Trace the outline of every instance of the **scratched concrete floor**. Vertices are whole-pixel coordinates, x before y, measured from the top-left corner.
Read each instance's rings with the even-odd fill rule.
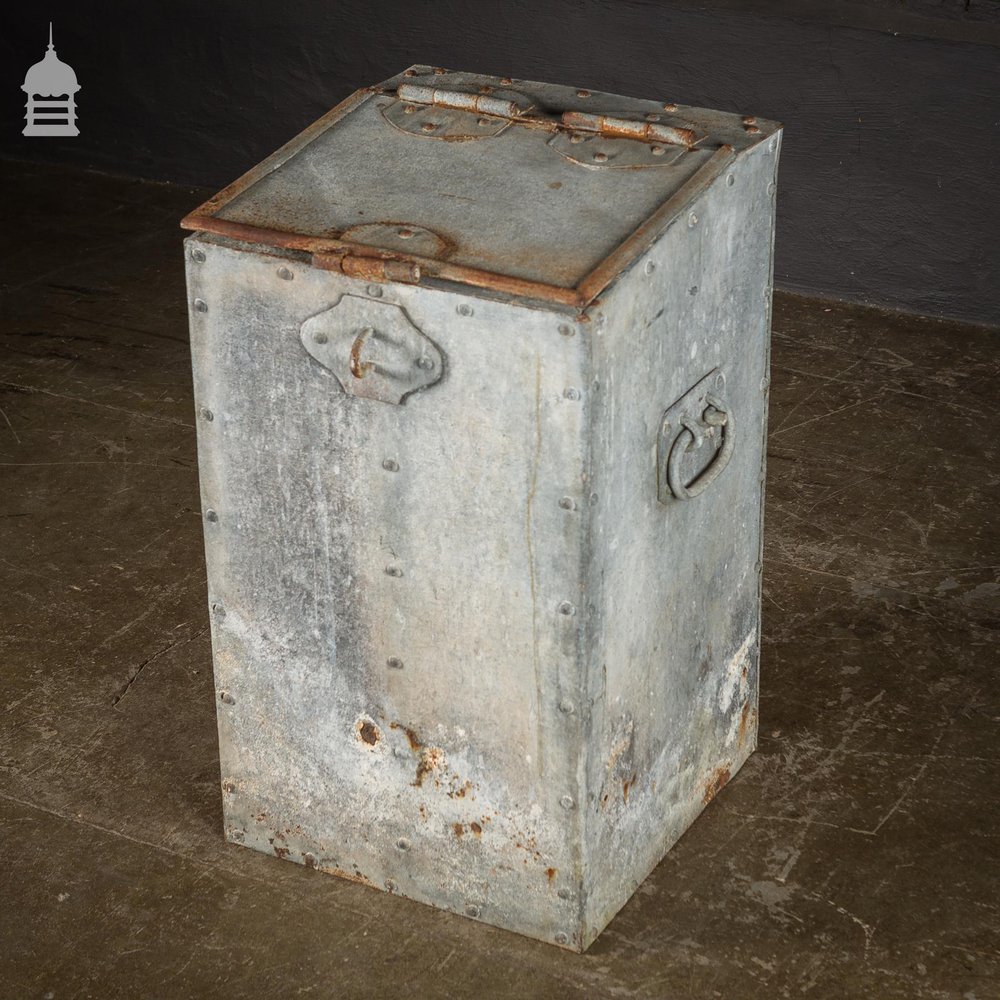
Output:
[[[1000,603],[998,333],[781,295],[775,308],[760,748],[583,957],[223,843],[178,218],[202,192],[0,162],[5,199],[0,324],[0,825],[0,998],[459,998],[987,998],[1000,996],[1000,771],[997,764]]]

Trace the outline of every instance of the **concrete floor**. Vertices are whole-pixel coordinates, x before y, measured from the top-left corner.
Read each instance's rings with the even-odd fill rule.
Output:
[[[230,845],[223,842],[179,219],[204,192],[0,162],[5,201],[0,339],[0,699],[4,711],[0,739],[0,998],[367,997],[585,998],[1000,998],[1000,770],[997,763],[1000,602],[997,332],[780,295],[775,304],[767,515],[761,746],[583,957]]]

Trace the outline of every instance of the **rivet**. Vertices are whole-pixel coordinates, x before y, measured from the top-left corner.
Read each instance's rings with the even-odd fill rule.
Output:
[[[776,185],[773,181],[768,184],[767,191],[768,195],[773,196],[776,192]]]
[[[395,845],[399,850],[406,851],[410,849],[410,842],[406,837],[401,837],[396,840]]]
[[[579,400],[581,397],[580,391],[573,387],[569,387],[564,390],[564,397],[569,400],[574,401]]]
[[[221,619],[226,617],[226,611],[224,607],[221,603],[216,602],[211,605],[211,610]]]
[[[408,239],[414,237],[414,230],[407,228],[402,228],[398,230],[397,235],[402,239]]]
[[[480,913],[480,907],[474,904],[467,904],[464,910],[465,914],[470,917],[479,917]]]
[[[392,565],[386,566],[384,571],[386,575],[396,578],[401,578],[403,575],[403,571],[399,567]]]
[[[423,356],[417,359],[416,364],[417,367],[423,370],[432,370],[435,366],[434,360],[428,356]]]
[[[652,274],[655,270],[656,266],[655,262],[651,260],[647,260],[644,266],[644,271],[647,276]]]
[[[316,857],[310,852],[304,852],[302,856],[303,856],[303,860],[306,866],[313,868],[316,866]]]
[[[733,174],[728,174],[726,180],[727,186],[733,186],[735,182],[735,178]]]
[[[467,304],[462,304],[458,305],[455,312],[464,317],[471,317],[474,313],[473,308]]]
[[[383,289],[377,285],[369,285],[366,290],[368,295],[374,298],[381,298],[383,294]]]
[[[665,149],[661,146],[652,146],[651,149],[651,154],[654,156],[661,156],[665,154]]]
[[[594,153],[592,158],[595,162],[602,163],[608,161],[608,155],[603,152],[599,151]]]
[[[564,496],[559,501],[560,508],[567,510],[574,510],[576,506],[575,502],[570,496]]]
[[[203,313],[208,311],[208,305],[204,300],[200,298],[196,298],[193,303],[195,310]]]
[[[219,517],[217,512],[213,509],[209,509],[205,511],[205,516],[206,520],[213,523],[218,521]]]
[[[199,412],[201,417],[205,420],[209,422],[214,421],[214,415],[212,410],[206,407],[202,407]]]
[[[482,127],[487,126],[491,124],[491,119],[485,117],[477,119],[477,124]]]
[[[660,116],[656,113],[650,112],[645,115],[645,120],[654,122],[659,120]]]
[[[386,890],[391,893],[396,891],[397,887],[397,883],[392,879],[386,879],[384,883]]]
[[[397,657],[389,657],[386,662],[387,666],[391,669],[400,670],[404,667],[402,660]]]
[[[417,109],[415,105],[405,105],[403,109],[405,114],[410,114],[414,113]]]
[[[574,808],[575,803],[573,797],[567,794],[561,797],[559,801],[561,806],[565,809],[569,810]]]
[[[408,77],[412,77],[417,75],[417,71],[414,69],[407,69],[403,74]]]
[[[421,124],[421,129],[426,132],[432,132],[438,128],[438,124],[430,121],[426,121]]]
[[[591,92],[585,89],[581,89],[576,91],[576,96],[582,98],[586,98],[591,96]]]
[[[320,344],[326,344],[328,341],[328,336],[325,332],[319,331],[313,335],[313,339],[315,343]]]
[[[765,392],[769,389],[770,381],[769,377],[765,376],[760,380],[760,388],[761,392]]]
[[[570,142],[575,145],[584,141],[584,136],[579,133],[572,133],[570,136]]]
[[[230,781],[225,781],[222,785],[222,790],[228,794],[233,794],[236,790],[236,786],[234,782]]]
[[[555,942],[561,945],[567,944],[569,940],[568,935],[564,932],[557,932],[554,937]]]
[[[592,505],[597,503],[598,499],[598,495],[595,491],[590,494],[589,500]]]
[[[292,280],[294,276],[293,272],[288,268],[283,266],[278,269],[277,273],[279,277],[284,280]]]
[[[433,71],[435,75],[445,75],[447,72],[446,68],[436,67]]]
[[[502,77],[499,82],[504,85],[509,85],[513,83],[513,79],[509,77]]]
[[[567,601],[563,601],[558,606],[558,612],[565,616],[571,616],[575,614],[576,610],[575,606],[571,603]]]
[[[688,218],[688,226],[692,228],[697,225],[699,220],[697,215],[692,212]]]
[[[757,126],[750,124],[744,126],[744,130],[749,134],[757,134],[761,131]]]
[[[693,284],[688,291],[689,295],[693,296],[697,294],[699,290],[699,286]]]
[[[234,705],[235,700],[229,691],[225,690],[219,691],[219,697],[220,701],[227,705]]]
[[[205,252],[200,249],[196,248],[191,251],[191,258],[195,261],[199,263],[205,262],[206,258]]]
[[[561,713],[569,715],[574,713],[575,709],[574,703],[570,699],[565,699],[559,702],[558,708]]]
[[[557,894],[560,899],[567,900],[572,898],[572,892],[568,889],[562,886],[557,892]]]
[[[664,110],[669,111],[676,111],[678,107],[677,103],[668,102],[663,105]]]
[[[574,336],[575,332],[574,328],[567,324],[563,324],[558,327],[558,331],[561,335],[565,337],[569,337]]]
[[[244,831],[240,830],[236,830],[234,831],[230,831],[229,835],[229,839],[235,842],[242,843],[245,839],[245,835]]]
[[[398,471],[399,467],[397,462],[390,458],[385,458],[382,463],[382,468],[387,471],[392,472]]]
[[[757,123],[756,117],[751,115],[747,115],[742,118],[743,123],[748,125],[752,125]]]

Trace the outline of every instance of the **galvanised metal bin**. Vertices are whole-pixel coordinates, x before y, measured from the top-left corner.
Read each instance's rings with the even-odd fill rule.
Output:
[[[187,269],[226,834],[231,841],[575,950],[584,950],[756,746],[762,511],[775,185],[781,127],[766,120],[558,86],[417,67],[356,94],[185,219]]]

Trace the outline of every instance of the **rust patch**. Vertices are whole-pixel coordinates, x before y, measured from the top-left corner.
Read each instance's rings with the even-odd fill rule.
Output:
[[[394,730],[402,730],[407,737],[410,747],[414,751],[419,751],[423,746],[416,733],[412,728],[405,726],[398,722],[394,721],[390,723],[390,728]]]
[[[371,880],[358,871],[354,872],[349,872],[337,867],[327,866],[321,866],[317,869],[327,874],[331,874],[349,881],[365,885],[374,888],[378,888]]]
[[[317,863],[314,855],[310,853],[305,853],[303,856],[303,862],[306,867],[311,868],[316,868]]]
[[[464,835],[465,829],[463,824],[459,822],[453,823],[453,829],[456,837],[460,837]]]
[[[546,874],[549,882],[552,882],[554,880],[557,873],[557,869],[553,867],[546,868]]]
[[[626,804],[628,801],[630,790],[634,786],[637,776],[636,772],[633,772],[628,779],[623,780],[623,800]]]
[[[731,776],[730,768],[724,765],[716,769],[705,788],[703,796],[703,802],[707,804],[713,799],[729,780]]]
[[[744,704],[741,715],[738,733],[738,740],[740,744],[744,744],[746,737],[751,714],[751,706],[749,701]]]
[[[478,822],[472,821],[469,825],[472,832],[477,836],[481,836],[482,832],[482,826]]]
[[[422,751],[417,767],[414,781],[412,784],[417,787],[421,787],[427,774],[437,770],[443,761],[443,753],[440,748],[435,747],[431,747]]]
[[[290,854],[290,850],[289,848],[276,845],[273,845],[273,852],[278,858],[283,859],[287,858]]]
[[[378,729],[372,721],[365,720],[359,724],[358,731],[360,739],[369,746],[373,746],[380,740],[380,734]]]

